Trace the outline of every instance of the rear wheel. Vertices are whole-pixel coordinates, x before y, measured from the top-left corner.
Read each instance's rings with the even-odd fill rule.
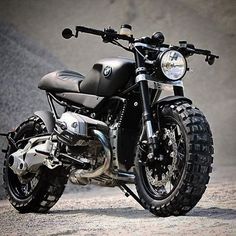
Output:
[[[29,173],[21,177],[17,175],[10,169],[9,164],[9,158],[10,154],[16,150],[9,146],[8,151],[5,157],[3,172],[4,185],[8,199],[13,206],[15,208],[22,213],[27,212],[47,212],[59,199],[63,192],[68,179],[67,175],[67,171],[62,167],[58,167],[52,171],[45,166],[40,167],[37,173]],[[13,138],[16,142],[20,140],[29,138],[47,131],[42,121],[37,117],[32,117],[20,125],[17,129]],[[24,148],[28,141],[24,141],[22,142],[18,142],[17,148]]]
[[[160,131],[158,134],[159,149],[156,153],[156,158],[149,160],[147,156],[148,150],[145,140],[140,145],[137,151],[135,162],[136,188],[144,207],[148,209],[154,214],[158,216],[183,215],[193,208],[201,198],[206,188],[211,170],[213,147],[212,136],[208,122],[202,113],[197,109],[186,103],[180,102],[173,104],[166,104],[161,107],[159,112],[160,120]]]

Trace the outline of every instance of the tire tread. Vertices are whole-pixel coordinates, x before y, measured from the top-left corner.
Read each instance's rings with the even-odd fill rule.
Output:
[[[40,185],[35,192],[34,191],[29,199],[24,201],[17,199],[17,197],[12,195],[11,191],[9,189],[7,177],[7,158],[9,154],[9,150],[5,157],[3,171],[3,182],[6,194],[8,199],[15,209],[22,213],[33,212],[43,213],[48,212],[50,208],[54,206],[61,196],[65,188],[68,178],[68,173],[66,169],[62,167],[58,167],[55,169],[51,170],[44,166],[42,166],[42,175],[40,176],[39,185]],[[41,128],[45,130],[45,127],[41,120],[37,117],[33,116],[19,125],[20,126],[16,129],[15,133],[19,132],[23,127],[32,123],[33,122],[34,127],[40,123]]]
[[[209,175],[212,171],[212,167],[213,159],[212,155],[214,152],[212,134],[206,118],[200,110],[183,101],[179,101],[173,104],[166,104],[161,107],[163,113],[170,112],[177,113],[181,120],[185,128],[187,136],[189,140],[189,157],[186,164],[186,169],[182,184],[176,193],[171,199],[170,201],[162,205],[155,204],[154,206],[153,201],[148,202],[143,191],[140,187],[141,182],[135,169],[136,177],[136,188],[139,196],[145,208],[150,210],[154,215],[164,217],[172,215],[176,216],[185,214],[195,206],[201,198],[206,189],[206,185],[208,184],[210,177]],[[140,153],[136,158],[137,161],[140,157]],[[136,166],[138,164],[136,160]]]

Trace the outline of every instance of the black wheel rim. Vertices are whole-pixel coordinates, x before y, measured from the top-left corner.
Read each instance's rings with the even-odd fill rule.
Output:
[[[40,171],[40,170],[36,173],[34,174],[30,173],[24,176],[20,177],[19,177],[12,171],[10,167],[8,167],[8,158],[7,159],[7,175],[9,190],[15,197],[19,199],[24,200],[28,198],[32,195],[32,193],[37,186],[39,181]],[[28,138],[41,133],[41,130],[39,126],[35,125],[33,121],[24,126],[16,135],[14,138],[15,142],[19,140],[27,139]],[[18,144],[17,147],[22,149],[26,145],[28,141],[23,141]],[[10,150],[9,153],[8,157],[12,152],[14,151]]]
[[[140,170],[143,184],[148,194],[154,199],[159,200],[163,200],[170,196],[174,192],[178,185],[180,181],[183,174],[186,162],[186,137],[184,128],[181,123],[172,117],[165,117],[161,123],[161,127],[160,138],[163,134],[165,129],[169,130],[171,132],[175,135],[176,149],[177,147],[176,156],[176,162],[173,161],[173,158],[171,158],[167,151],[166,143],[162,141],[159,145],[161,147],[159,152],[163,157],[164,161],[156,161],[149,163],[144,164],[140,163]],[[143,147],[141,157],[146,160],[147,151]]]

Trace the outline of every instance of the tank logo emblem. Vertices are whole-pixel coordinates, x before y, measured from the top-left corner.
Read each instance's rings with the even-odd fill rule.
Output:
[[[106,66],[103,71],[104,78],[105,77],[109,77],[111,75],[112,71],[112,67],[108,66]]]

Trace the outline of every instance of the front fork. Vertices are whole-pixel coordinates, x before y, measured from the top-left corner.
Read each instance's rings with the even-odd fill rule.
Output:
[[[143,112],[142,119],[143,117],[143,122],[145,126],[148,140],[150,140],[152,139],[154,135],[153,124],[153,118],[150,106],[149,92],[148,87],[147,81],[140,81],[139,83],[141,96],[142,100],[142,106]]]
[[[136,73],[136,81],[139,85],[141,95],[143,115],[142,116],[143,120],[143,124],[145,128],[149,148],[149,152],[148,157],[151,159],[156,156],[156,150],[158,150],[158,146],[157,133],[155,129],[154,131],[154,124],[150,101],[149,90],[147,76],[147,70],[145,66],[145,62],[144,57],[139,53],[141,52],[137,50],[142,50],[142,48],[135,47]],[[184,92],[182,87],[177,86],[173,86],[174,94],[176,96],[184,96]]]
[[[136,62],[136,83],[139,83],[140,93],[141,93],[142,105],[143,115],[142,113],[143,124],[145,128],[149,148],[149,152],[148,157],[151,158],[154,156],[154,151],[158,148],[157,145],[157,138],[153,128],[153,116],[151,110],[149,94],[149,92],[146,69],[144,60],[142,56],[138,53],[136,52],[135,56]]]
[[[149,93],[148,85],[147,81],[143,80],[144,81],[139,81],[140,93],[141,93],[142,103],[143,115],[142,113],[143,125],[144,125],[147,137],[147,140],[149,148],[149,152],[148,157],[149,159],[153,158],[155,154],[154,154],[158,147],[157,146],[158,142],[157,141],[157,137],[153,127],[154,127],[153,116],[151,110],[150,104]],[[141,77],[140,75],[139,78]]]

